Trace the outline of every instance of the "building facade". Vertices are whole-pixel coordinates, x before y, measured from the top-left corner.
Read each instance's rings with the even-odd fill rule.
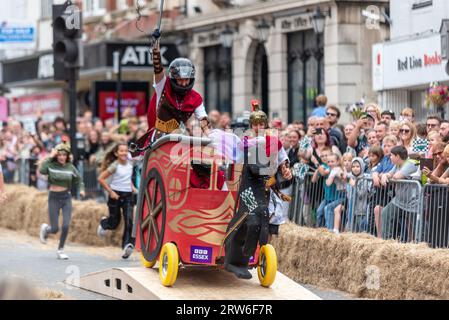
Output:
[[[444,19],[449,19],[449,2],[444,0],[428,0],[424,1],[412,0],[390,0],[392,26],[391,24],[391,40],[373,46],[372,62],[373,66],[373,89],[378,92],[379,103],[386,109],[391,109],[398,114],[404,107],[410,107],[414,109],[418,120],[425,118],[427,114],[438,112],[432,106],[428,107],[426,103],[426,91],[431,82],[439,82],[445,85],[449,85],[449,75],[446,71],[447,61],[442,60],[440,28]]]
[[[135,11],[137,0],[79,0],[74,3],[82,9],[83,19],[84,65],[80,70],[80,75],[77,84],[78,97],[77,102],[78,114],[87,109],[94,111],[98,116],[100,105],[117,105],[117,99],[111,102],[111,95],[115,90],[106,82],[115,82],[118,76],[114,72],[114,52],[119,52],[122,66],[122,82],[145,82],[147,94],[144,98],[138,91],[125,93],[122,100],[122,106],[132,103],[137,105],[146,102],[152,90],[151,83],[153,77],[151,55],[149,49],[148,33],[155,27],[159,15],[158,11],[159,1],[150,1],[138,0],[142,7],[140,19]],[[38,35],[33,50],[23,50],[1,61],[2,85],[8,88],[10,92],[6,96],[9,100],[9,111],[32,131],[37,109],[41,110],[45,119],[50,121],[58,116],[70,117],[68,100],[67,83],[60,81],[54,81],[52,42],[53,42],[52,17],[52,4],[62,3],[65,1],[39,0],[22,0],[24,7],[30,6],[40,14],[26,18],[36,23]],[[163,27],[166,34],[161,45],[163,63],[166,66],[179,55],[172,32],[173,19],[180,14],[179,1],[171,1],[164,9]],[[109,102],[97,101],[96,82],[105,82],[105,86],[111,90],[105,98]],[[133,91],[132,87],[124,86],[125,90]],[[141,85],[137,83],[136,87],[140,90]],[[138,18],[139,28],[135,25]],[[143,101],[136,102],[137,97]]]
[[[208,108],[229,112],[236,117],[249,110],[251,99],[256,98],[262,100],[263,109],[272,117],[280,117],[285,121],[306,120],[314,106],[314,98],[320,93],[326,93],[330,103],[336,104],[342,109],[362,99],[375,101],[376,95],[372,88],[371,67],[371,56],[372,44],[384,40],[388,35],[388,26],[382,23],[375,29],[367,27],[367,20],[362,13],[370,5],[375,5],[384,10],[388,7],[388,1],[365,1],[280,0],[240,2],[240,5],[222,8],[219,12],[207,12],[178,20],[175,27],[178,32],[184,32],[190,46],[190,57],[198,67],[196,88],[203,94]],[[312,18],[318,7],[326,17],[324,33],[318,35],[314,28]],[[223,46],[225,30],[233,30],[234,34],[230,48]],[[263,19],[269,24],[268,37],[262,40],[259,35]]]

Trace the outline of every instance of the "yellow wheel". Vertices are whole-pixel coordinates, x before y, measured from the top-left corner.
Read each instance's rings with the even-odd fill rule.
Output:
[[[172,243],[166,243],[162,248],[159,259],[159,273],[161,282],[164,286],[168,287],[172,286],[175,282],[177,278],[179,263],[179,257],[177,247]]]
[[[140,254],[140,260],[142,264],[145,268],[150,268],[154,267],[154,264],[155,266],[157,260],[151,261],[151,262],[146,260],[142,252]]]
[[[274,247],[268,244],[260,248],[258,266],[257,271],[258,269],[258,276],[260,283],[263,287],[270,287],[274,283],[277,271],[277,256]]]

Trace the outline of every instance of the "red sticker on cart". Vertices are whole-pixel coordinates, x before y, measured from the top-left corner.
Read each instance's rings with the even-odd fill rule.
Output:
[[[190,253],[191,262],[204,263],[211,263],[212,261],[212,249],[211,247],[191,246],[191,255]]]

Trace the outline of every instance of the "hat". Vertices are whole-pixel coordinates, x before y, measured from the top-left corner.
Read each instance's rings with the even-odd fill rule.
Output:
[[[381,116],[386,115],[390,115],[394,121],[395,119],[395,112],[391,110],[386,110],[382,112],[381,115]]]
[[[69,144],[65,143],[62,143],[58,145],[55,148],[55,149],[57,152],[61,152],[61,151],[65,152],[69,154],[71,154],[71,149]]]

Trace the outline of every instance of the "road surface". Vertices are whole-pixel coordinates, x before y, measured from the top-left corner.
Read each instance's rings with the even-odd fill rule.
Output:
[[[82,275],[115,267],[135,267],[140,265],[137,254],[133,254],[128,261],[121,259],[121,250],[117,248],[98,248],[68,243],[66,249],[70,259],[66,261],[56,260],[57,239],[49,239],[47,246],[41,244],[37,238],[24,234],[0,228],[0,278],[10,277],[24,279],[29,284],[39,289],[57,293],[64,299],[91,300],[111,300],[104,296],[68,286],[63,283],[64,279],[78,275]],[[319,288],[309,285],[302,285],[325,300],[346,300],[355,298],[343,293]]]

